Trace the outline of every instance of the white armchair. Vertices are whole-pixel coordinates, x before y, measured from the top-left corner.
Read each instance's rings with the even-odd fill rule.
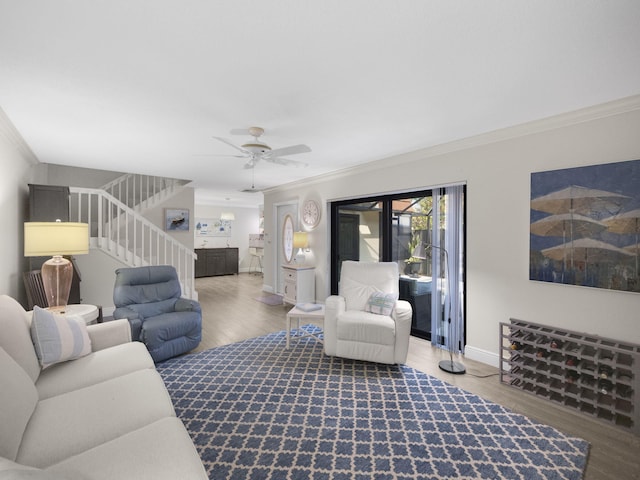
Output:
[[[324,335],[324,346],[326,355],[390,364],[402,364],[406,362],[411,327],[412,311],[411,305],[407,301],[397,300],[399,291],[399,276],[397,263],[393,262],[370,263],[351,261],[343,261],[338,294],[328,297],[325,306]],[[382,314],[380,307],[384,310],[391,310],[389,315]],[[377,291],[379,295],[372,297]],[[380,312],[374,314],[371,310]]]

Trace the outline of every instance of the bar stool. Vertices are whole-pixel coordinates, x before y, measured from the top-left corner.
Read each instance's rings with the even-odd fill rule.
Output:
[[[263,258],[263,248],[255,247],[249,247],[249,251],[251,258],[249,269],[249,273],[263,274],[262,256]],[[256,266],[254,271],[252,271],[253,266],[255,261]]]

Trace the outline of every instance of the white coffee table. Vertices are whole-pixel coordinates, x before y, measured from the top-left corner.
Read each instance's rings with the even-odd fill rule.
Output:
[[[300,320],[302,319],[307,320],[324,321],[324,305],[321,305],[321,308],[313,311],[305,311],[295,306],[286,315],[287,330],[286,339],[286,348],[290,348],[291,328],[291,323],[295,318],[297,321],[297,330],[300,331]],[[322,343],[324,341],[316,334],[307,333],[301,334],[299,333],[295,336],[301,338],[301,337],[312,336]]]

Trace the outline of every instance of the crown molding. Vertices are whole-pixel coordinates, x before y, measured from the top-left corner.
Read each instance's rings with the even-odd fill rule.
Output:
[[[390,162],[397,165],[450,153],[500,142],[556,129],[575,125],[630,112],[640,110],[640,95],[634,95],[609,102],[512,126],[466,138],[421,149],[350,167],[311,178],[290,183],[264,190],[264,193],[276,192],[336,179],[359,173],[374,171],[388,167]]]
[[[33,164],[39,163],[37,158],[22,136],[15,127],[2,108],[0,108],[0,138],[4,139],[18,151],[25,160]]]

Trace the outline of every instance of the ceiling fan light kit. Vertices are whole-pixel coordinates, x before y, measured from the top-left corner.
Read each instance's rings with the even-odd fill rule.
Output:
[[[248,143],[241,145],[241,147],[250,152],[256,154],[263,154],[271,151],[271,149],[268,145],[260,143]]]

